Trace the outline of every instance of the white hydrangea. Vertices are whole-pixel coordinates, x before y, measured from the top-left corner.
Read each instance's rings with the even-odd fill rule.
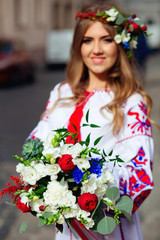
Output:
[[[75,158],[72,160],[75,165],[77,165],[78,168],[82,171],[84,170],[82,169],[89,169],[90,167],[91,166],[89,160],[91,159],[88,157],[86,158]]]
[[[47,189],[44,193],[43,195],[44,195],[45,204],[48,205],[49,205],[55,208],[66,206],[67,207],[72,207],[76,202],[76,197],[72,195],[72,192],[68,190],[68,186],[66,182],[64,185],[62,185],[58,182],[54,180],[48,184]]]
[[[109,10],[104,12],[106,13],[110,16],[109,20],[111,21],[115,21],[117,17],[118,13],[118,11],[116,9],[112,8]]]

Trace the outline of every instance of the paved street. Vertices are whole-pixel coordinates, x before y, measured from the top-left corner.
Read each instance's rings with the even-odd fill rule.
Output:
[[[18,161],[10,156],[21,153],[21,146],[30,132],[36,125],[48,99],[50,91],[56,83],[65,79],[65,75],[63,70],[59,70],[47,72],[42,69],[37,72],[37,79],[36,83],[32,85],[28,85],[5,89],[0,89],[0,107],[1,111],[0,126],[0,188],[3,188],[9,179],[9,175],[16,175],[15,168]],[[54,232],[52,227],[45,227],[37,228],[37,219],[34,217],[20,213],[15,207],[7,205],[4,199],[0,201],[0,240],[26,240],[30,239],[35,240],[54,240]],[[160,139],[160,135],[157,129],[154,126],[153,130],[153,134],[155,142],[155,154],[154,170],[155,187],[151,195],[144,203],[139,211],[142,227],[144,234],[144,240],[160,240],[160,212],[159,201],[160,197],[159,184],[160,160],[159,162],[160,150],[159,145]],[[159,67],[160,59],[160,55],[158,53],[148,59],[146,75],[146,89],[153,99],[153,105],[152,118],[156,121],[160,123],[160,103],[159,99],[160,91],[160,71]],[[19,235],[18,230],[21,223],[26,220],[27,217],[29,221],[29,225],[26,233]],[[10,199],[6,197],[6,202]]]

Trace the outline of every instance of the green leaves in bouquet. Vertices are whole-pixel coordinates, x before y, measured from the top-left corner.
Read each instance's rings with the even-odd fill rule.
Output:
[[[98,223],[97,227],[97,231],[101,234],[103,235],[112,233],[116,226],[116,224],[115,220],[111,217],[106,216]]]
[[[106,195],[107,199],[102,200],[98,203],[96,208],[92,214],[92,217],[95,222],[95,224],[93,228],[93,230],[100,233],[101,234],[108,234],[112,233],[115,228],[117,223],[119,226],[120,220],[120,215],[123,214],[129,221],[133,223],[133,221],[130,215],[129,214],[131,213],[133,206],[132,200],[127,196],[124,196],[120,197],[116,205],[116,200],[118,197],[119,191],[117,187],[111,187],[106,190]],[[111,213],[110,211],[109,209],[111,209]]]
[[[23,146],[22,154],[25,160],[30,160],[35,157],[38,158],[38,157],[40,158],[42,156],[43,146],[42,142],[37,138],[35,139],[31,139],[27,140]]]
[[[20,234],[26,231],[28,223],[26,222],[28,221],[26,221],[22,223],[19,229],[19,232]]]
[[[112,188],[108,188],[106,191],[106,196],[112,201],[114,201],[118,196],[119,191],[117,187],[111,187]]]

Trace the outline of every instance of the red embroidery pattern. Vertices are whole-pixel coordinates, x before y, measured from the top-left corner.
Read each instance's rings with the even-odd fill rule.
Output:
[[[140,112],[138,111],[132,111],[133,108],[132,108],[128,111],[128,115],[131,116],[135,116],[135,122],[134,122],[130,124],[128,124],[128,126],[131,130],[133,135],[134,134],[138,132],[139,132],[146,135],[152,135],[151,124],[147,117],[147,112],[144,102],[143,104],[142,100],[138,106],[140,110]]]

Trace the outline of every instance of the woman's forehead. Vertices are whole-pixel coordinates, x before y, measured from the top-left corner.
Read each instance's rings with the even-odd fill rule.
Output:
[[[91,24],[89,26],[85,32],[84,34],[85,38],[87,36],[93,35],[94,36],[99,36],[103,35],[103,36],[107,35],[111,35],[110,34],[108,31],[101,22],[97,21],[96,21]]]

